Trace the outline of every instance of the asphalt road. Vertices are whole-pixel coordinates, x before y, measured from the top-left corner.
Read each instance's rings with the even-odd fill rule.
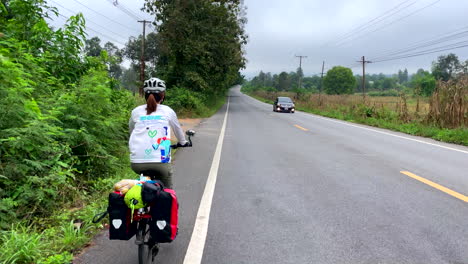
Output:
[[[226,128],[211,209],[207,236],[201,263],[213,264],[228,263],[442,263],[468,263],[468,201],[463,200],[468,194],[468,148],[374,128],[333,120],[299,112],[292,114],[272,112],[272,106],[257,101],[240,93],[238,88],[233,88],[230,94]],[[178,152],[175,164],[175,186],[180,202],[180,230],[178,238],[171,244],[163,245],[156,263],[183,263],[191,237],[199,206],[211,166],[227,107],[226,104],[216,115],[199,125],[193,148]],[[137,249],[133,242],[109,241],[105,232],[73,263],[137,263]],[[421,176],[418,180],[407,175]]]

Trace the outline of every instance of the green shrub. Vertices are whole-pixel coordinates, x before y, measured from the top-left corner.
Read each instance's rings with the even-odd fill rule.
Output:
[[[180,87],[174,87],[167,90],[167,95],[164,103],[172,108],[182,116],[187,115],[194,114],[195,116],[199,115],[203,115],[203,112],[208,111],[208,107],[205,104],[207,98],[201,93],[194,92],[184,88]]]
[[[390,90],[378,91],[371,91],[367,93],[367,95],[372,96],[391,96],[393,97],[401,95],[399,94],[401,93],[397,90],[395,89],[388,89]]]
[[[80,203],[81,198],[88,190],[90,181],[108,176],[125,166],[120,160],[127,153],[128,117],[135,102],[129,92],[112,90],[112,83],[105,70],[105,63],[96,59],[89,62],[81,59],[79,42],[75,36],[84,26],[82,19],[78,17],[62,30],[53,32],[39,19],[35,32],[45,39],[19,40],[14,38],[16,33],[12,28],[7,39],[0,39],[0,105],[9,107],[0,107],[0,229],[6,229],[19,218],[28,221],[40,218],[65,205],[72,206]],[[69,62],[65,68],[58,67],[57,57],[61,52],[71,52]],[[41,45],[42,41],[52,45],[46,52],[37,54],[35,49],[27,48],[36,45]],[[22,7],[21,1],[14,1],[13,9]],[[66,67],[77,67],[66,71]]]

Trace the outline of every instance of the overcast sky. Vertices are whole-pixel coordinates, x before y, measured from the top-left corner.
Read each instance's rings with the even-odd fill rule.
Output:
[[[287,0],[244,0],[247,7],[248,23],[245,27],[250,40],[245,48],[248,61],[247,68],[242,72],[249,77],[256,75],[261,70],[274,73],[294,71],[299,67],[299,60],[295,55],[305,55],[302,66],[306,76],[319,73],[324,60],[326,70],[337,65],[354,66],[353,71],[358,74],[362,68],[355,62],[365,55],[367,60],[375,61],[386,53],[411,47],[415,43],[436,39],[450,34],[459,33],[458,38],[432,46],[411,50],[400,55],[412,55],[422,51],[433,51],[447,47],[447,45],[460,46],[468,44],[468,0]],[[120,9],[112,5],[113,0],[49,0],[50,4],[56,6],[62,14],[68,17],[74,12],[83,12],[86,18],[90,36],[96,35],[105,41],[109,40],[121,47],[130,37],[141,33],[142,25],[136,22],[136,18],[152,20],[151,16],[139,10],[143,4],[144,0],[118,0]],[[370,73],[394,73],[401,69],[407,68],[411,73],[420,68],[430,69],[431,63],[437,56],[451,52],[457,54],[461,60],[468,60],[468,47],[415,57],[368,64],[365,70]],[[59,26],[65,20],[60,17],[54,23]],[[126,8],[129,12],[121,11]]]

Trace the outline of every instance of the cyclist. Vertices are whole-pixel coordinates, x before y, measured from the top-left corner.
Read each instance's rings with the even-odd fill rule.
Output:
[[[178,140],[178,146],[187,146],[190,144],[186,140],[178,120],[175,112],[168,106],[161,104],[164,100],[166,87],[165,82],[157,78],[150,78],[144,82],[144,92],[146,104],[136,107],[132,112],[129,122],[130,137],[129,141],[131,168],[138,174],[142,173],[146,176],[151,176],[163,182],[166,187],[172,188],[172,176],[173,172],[171,164],[171,149],[170,147],[171,127]]]

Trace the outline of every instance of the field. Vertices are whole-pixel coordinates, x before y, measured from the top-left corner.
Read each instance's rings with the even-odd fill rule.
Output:
[[[340,109],[344,106],[351,107],[361,105],[365,105],[376,110],[388,110],[398,112],[402,111],[406,100],[406,105],[409,116],[415,117],[426,116],[429,112],[430,107],[429,98],[425,98],[423,97],[419,98],[419,104],[417,98],[408,98],[402,99],[402,97],[380,96],[375,97],[367,96],[365,98],[365,102],[361,95],[323,95],[313,94],[297,95],[296,93],[288,92],[282,92],[272,93],[264,91],[260,91],[253,93],[256,95],[272,102],[278,96],[286,96],[291,98],[295,101],[298,108],[313,109]]]
[[[358,95],[338,95],[300,94],[289,92],[270,92],[261,90],[248,93],[253,97],[271,104],[277,96],[288,96],[294,100],[298,110],[357,123],[389,129],[419,136],[423,136],[446,142],[468,145],[468,78],[463,78],[456,82],[439,83],[437,89],[431,97],[408,96],[404,94],[397,97],[374,97]]]

